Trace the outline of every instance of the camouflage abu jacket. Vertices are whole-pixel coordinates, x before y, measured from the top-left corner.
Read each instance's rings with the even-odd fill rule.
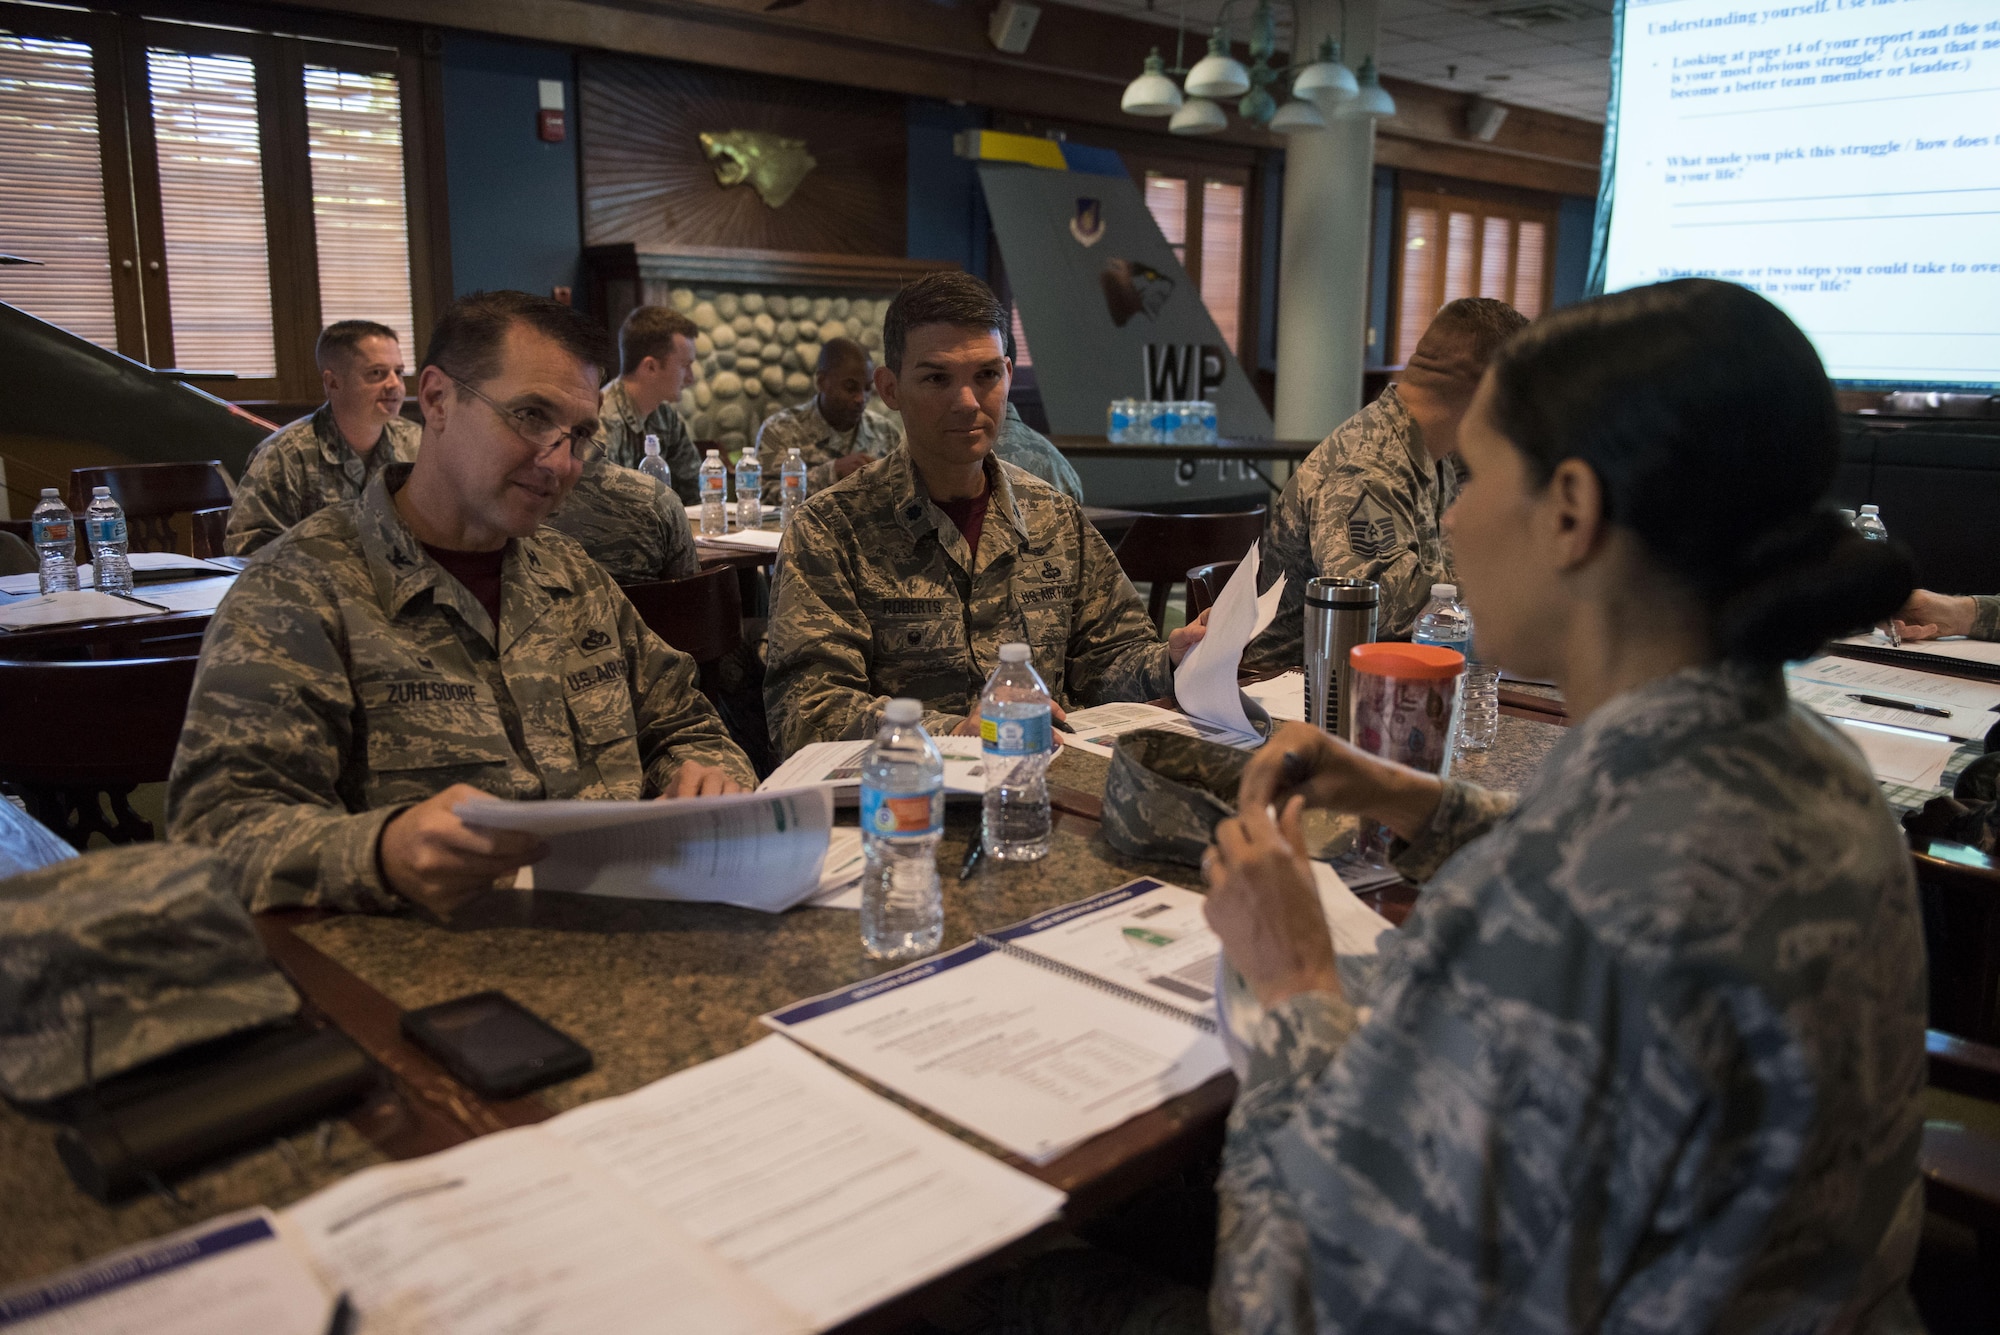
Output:
[[[798,405],[775,413],[760,426],[755,442],[762,474],[762,501],[769,506],[781,503],[781,470],[789,449],[798,448],[807,467],[808,496],[833,485],[837,480],[833,464],[843,456],[857,451],[879,460],[902,442],[901,431],[890,419],[864,410],[857,424],[844,433],[833,428],[819,411],[817,395]]]
[[[995,444],[994,453],[1004,461],[1028,471],[1079,504],[1085,503],[1082,484],[1072,465],[1048,438],[1027,424],[1014,404],[1010,401]]]
[[[1685,671],[1626,693],[1571,730],[1518,801],[1456,781],[1399,868],[1427,884],[1402,932],[1389,935],[1367,996],[1297,995],[1267,1016],[1227,1131],[1212,1319],[1216,1332],[1878,1331],[1919,1329],[1904,1288],[1924,1213],[1916,1157],[1922,1122],[1926,988],[1918,909],[1906,845],[1853,745],[1786,697],[1777,674],[1711,667]]]
[[[1246,650],[1242,665],[1249,671],[1298,668],[1303,652],[1303,603],[1307,579],[1315,577],[1351,577],[1377,581],[1382,588],[1377,624],[1379,638],[1407,638],[1434,582],[1453,582],[1450,556],[1440,522],[1456,495],[1456,475],[1449,463],[1430,459],[1417,424],[1392,384],[1377,400],[1340,426],[1307,457],[1286,485],[1261,542],[1260,590],[1268,590],[1282,572],[1289,579],[1275,621]]]
[[[609,462],[636,470],[644,457],[644,438],[648,433],[659,435],[662,457],[667,464],[673,491],[684,504],[698,504],[700,455],[685,422],[672,402],[664,402],[643,418],[639,417],[621,378],[614,378],[600,392],[600,439]]]
[[[1970,638],[1985,640],[2000,640],[2000,596],[1975,596],[1975,618],[1970,633]]]
[[[388,421],[376,446],[365,457],[354,452],[341,436],[328,403],[281,429],[256,446],[236,490],[225,532],[225,551],[231,555],[249,555],[321,508],[356,499],[385,464],[414,461],[421,441],[422,426],[401,416]]]
[[[571,537],[617,582],[629,583],[679,578],[698,573],[699,561],[686,510],[675,494],[654,477],[600,458],[584,466],[580,477],[558,511],[545,520],[546,526]]]
[[[381,828],[402,809],[461,781],[503,798],[642,798],[661,794],[686,760],[721,766],[749,788],[756,776],[697,687],[694,663],[646,629],[615,583],[569,539],[546,529],[506,550],[499,633],[484,609],[459,582],[426,555],[390,500],[409,474],[406,465],[384,469],[360,501],[322,511],[251,561],[217,611],[206,638],[169,784],[168,817],[175,840],[214,846],[242,866],[242,889],[252,909],[294,905],[388,911],[401,903],[380,877],[375,851]]]
[[[1033,663],[1060,705],[1155,699],[1173,692],[1169,652],[1111,551],[1077,505],[1018,468],[988,458],[990,498],[976,562],[954,524],[931,501],[904,447],[809,498],[782,541],[769,635],[765,696],[773,740],[783,755],[811,742],[871,736],[887,698],[907,695],[924,701],[926,729],[948,733],[974,709],[1004,641],[1030,643]]]

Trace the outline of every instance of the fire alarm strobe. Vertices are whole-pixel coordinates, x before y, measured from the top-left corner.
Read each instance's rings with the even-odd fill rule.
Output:
[[[561,143],[566,139],[566,128],[564,106],[564,83],[560,80],[539,80],[539,107],[537,119],[537,135],[542,142]]]

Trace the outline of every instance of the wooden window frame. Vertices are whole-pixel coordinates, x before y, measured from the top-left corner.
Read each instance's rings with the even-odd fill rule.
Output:
[[[1239,164],[1194,157],[1145,151],[1121,153],[1143,201],[1148,173],[1177,178],[1187,182],[1182,266],[1197,298],[1201,300],[1206,184],[1211,181],[1240,186],[1243,192],[1242,235],[1240,240],[1236,346],[1231,349],[1245,369],[1255,365],[1258,263],[1257,209],[1262,203],[1254,164]]]
[[[435,36],[412,28],[219,4],[114,0],[89,10],[43,9],[0,0],[0,26],[27,36],[84,42],[91,48],[119,353],[151,366],[174,367],[172,323],[146,52],[148,47],[249,57],[255,63],[276,376],[192,382],[234,401],[300,403],[323,396],[312,350],[321,324],[303,71],[306,65],[396,76],[400,102],[413,337],[421,341],[452,297],[444,170],[441,77]],[[406,362],[414,366],[422,348],[404,348]]]
[[[1392,356],[1400,344],[1408,210],[1412,207],[1437,209],[1439,217],[1439,255],[1433,267],[1433,313],[1441,306],[1446,274],[1447,217],[1452,211],[1473,215],[1473,267],[1469,294],[1480,291],[1484,255],[1483,236],[1487,217],[1505,217],[1513,223],[1510,263],[1517,263],[1520,222],[1537,222],[1545,227],[1546,246],[1541,282],[1541,313],[1546,313],[1552,304],[1559,198],[1539,192],[1407,172],[1398,175],[1394,213],[1389,323],[1384,349]]]

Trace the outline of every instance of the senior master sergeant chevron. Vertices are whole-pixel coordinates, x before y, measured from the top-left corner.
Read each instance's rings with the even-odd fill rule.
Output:
[[[960,273],[938,273],[911,283],[893,300],[884,322],[885,359],[875,378],[884,400],[903,415],[907,443],[807,501],[783,540],[769,635],[766,698],[774,743],[785,755],[810,742],[869,736],[888,697],[909,696],[924,701],[926,727],[935,733],[972,730],[980,691],[1004,642],[1025,641],[1058,706],[1161,697],[1172,692],[1172,667],[1206,632],[1198,623],[1162,642],[1111,551],[1074,501],[992,453],[1005,411],[1011,368],[1002,348],[1007,314],[983,282]]]
[[[532,837],[469,828],[453,814],[456,803],[482,792],[508,798],[623,798],[733,791],[754,784],[752,769],[696,686],[693,662],[652,635],[606,574],[569,538],[538,526],[574,483],[597,428],[597,374],[609,356],[604,336],[572,309],[518,292],[491,292],[459,300],[437,325],[419,380],[425,439],[416,463],[383,469],[360,499],[320,511],[258,554],[222,603],[207,636],[167,794],[173,838],[216,847],[242,868],[242,891],[253,909],[292,905],[390,911],[409,898],[443,913],[543,852]]]

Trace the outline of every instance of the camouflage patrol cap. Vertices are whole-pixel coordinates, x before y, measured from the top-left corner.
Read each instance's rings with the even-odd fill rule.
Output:
[[[1116,849],[1130,856],[1173,861],[1198,866],[1219,821],[1234,815],[1238,789],[1249,755],[1232,747],[1165,730],[1145,730],[1118,737],[1106,781],[1102,821],[1104,837]]]
[[[200,1042],[292,1016],[299,1005],[294,991],[268,960],[224,862],[204,850],[174,844],[147,844],[93,852],[0,881],[0,1093],[19,1101],[40,1102],[84,1088],[86,1020],[89,1016],[90,1076],[98,1080]]]

